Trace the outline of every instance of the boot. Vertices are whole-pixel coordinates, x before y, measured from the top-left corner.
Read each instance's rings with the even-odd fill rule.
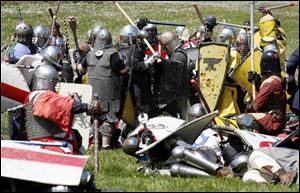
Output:
[[[110,144],[111,148],[121,148],[122,146],[120,142],[119,143],[119,139],[121,132],[121,130],[119,129],[115,129],[110,141]]]

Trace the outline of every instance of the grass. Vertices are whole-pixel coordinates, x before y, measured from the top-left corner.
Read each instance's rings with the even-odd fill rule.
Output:
[[[96,187],[100,189],[120,189],[126,191],[189,192],[237,191],[242,192],[266,191],[275,192],[295,192],[300,190],[298,186],[289,187],[278,185],[260,185],[252,183],[244,183],[238,178],[231,179],[213,178],[179,178],[163,176],[146,176],[142,173],[137,172],[138,165],[136,159],[125,154],[120,150],[113,151],[100,151],[100,172],[95,178]],[[77,33],[79,41],[86,41],[88,29],[98,24],[106,26],[111,32],[115,43],[116,43],[119,30],[122,26],[129,24],[127,20],[113,3],[108,1],[98,2],[89,1],[83,2],[69,1],[62,1],[58,14],[58,20],[62,26],[60,30],[64,33],[63,17],[68,20],[68,16],[76,16],[78,24]],[[164,1],[148,2],[126,1],[128,2],[119,1],[119,4],[125,11],[133,21],[145,16],[152,20],[186,24],[191,34],[198,28],[200,22],[193,6],[194,2],[176,1],[178,2]],[[24,20],[34,26],[42,23],[46,26],[50,26],[51,21],[49,13],[47,9],[50,7],[55,11],[56,7],[56,1],[1,1],[1,47],[5,44],[9,44],[15,26],[19,21],[16,9],[20,8]],[[210,15],[216,15],[218,22],[225,18],[229,23],[241,24],[246,20],[250,20],[250,6],[249,1],[241,1],[237,2],[229,1],[200,1],[201,11],[203,16]],[[297,4],[294,8],[275,10],[273,15],[279,19],[287,35],[286,57],[288,58],[295,48],[299,46],[299,5]],[[255,1],[255,24],[257,27],[261,14],[257,12],[259,4],[265,3],[269,6],[281,5],[282,1]],[[1,115],[1,138],[8,139],[7,122],[7,112]],[[89,149],[88,154],[90,158],[86,166],[89,171],[93,171],[93,151]],[[175,27],[163,26],[159,26],[157,31],[175,30]],[[68,33],[71,47],[74,47],[73,37],[69,28]],[[217,25],[214,35],[218,36],[218,27]]]

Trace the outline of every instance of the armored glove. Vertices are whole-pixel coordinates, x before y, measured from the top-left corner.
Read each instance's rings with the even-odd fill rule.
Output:
[[[81,96],[79,96],[79,94],[75,92],[70,95],[75,101],[81,102]]]
[[[155,52],[145,61],[145,65],[148,67],[154,63],[154,62],[160,58],[160,53],[159,52]]]
[[[93,100],[91,105],[90,103],[88,106],[87,113],[86,111],[87,115],[96,116],[101,114],[103,109],[103,107],[99,99],[97,100]]]
[[[258,93],[261,83],[261,79],[260,75],[255,72],[251,71],[249,71],[248,74],[248,80],[251,84],[254,79],[255,83],[256,90]]]
[[[73,57],[76,64],[77,64],[81,63],[83,59],[86,55],[87,54],[83,52],[85,51],[79,50],[75,50],[73,53]]]

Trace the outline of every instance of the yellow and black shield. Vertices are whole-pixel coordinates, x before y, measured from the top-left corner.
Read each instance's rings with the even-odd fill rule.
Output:
[[[251,66],[251,53],[249,52],[247,56],[242,60],[240,64],[237,65],[237,66],[229,75],[233,80],[243,88],[252,96],[252,85],[248,80],[248,72],[251,71],[252,67]],[[254,71],[260,74],[260,64],[262,53],[262,52],[260,49],[256,48],[254,50]]]
[[[228,44],[212,42],[208,42],[206,43],[202,43],[199,48],[200,58],[198,62],[199,78],[199,85],[204,97],[206,100],[210,110],[212,111],[216,110],[221,96],[223,91],[224,83],[227,71],[229,67],[230,49]]]

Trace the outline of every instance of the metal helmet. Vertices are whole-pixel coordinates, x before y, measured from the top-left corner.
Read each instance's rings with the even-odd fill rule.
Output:
[[[218,25],[217,24],[216,21],[216,17],[211,15],[209,16],[207,16],[204,18],[205,24],[209,30],[213,30],[214,26]]]
[[[188,111],[188,121],[191,121],[204,115],[205,113],[206,115],[206,111],[204,107],[200,103],[196,103],[190,107]]]
[[[45,48],[46,49],[40,51],[40,52],[43,57],[43,59],[47,64],[52,65],[59,69],[63,68],[62,67],[60,64],[61,58],[61,54],[62,54],[60,49],[56,46],[49,46]]]
[[[158,36],[158,39],[160,43],[163,47],[169,57],[173,54],[176,49],[181,46],[182,43],[181,42],[177,36],[178,35],[174,32],[170,31],[165,31],[167,32],[164,32]]]
[[[123,27],[120,30],[119,37],[120,35],[120,41],[123,43],[130,44],[134,44],[137,39],[140,35],[139,29],[136,26],[132,25],[127,25]]]
[[[66,48],[66,42],[63,38],[59,37],[56,37],[55,40],[55,46],[59,48],[61,52],[65,52]]]
[[[127,138],[123,141],[122,148],[124,152],[125,153],[132,156],[136,156],[135,152],[139,150],[140,149],[139,146],[139,139],[138,141],[137,137],[132,136]]]
[[[96,35],[94,46],[95,48],[99,49],[103,49],[112,47],[112,36],[109,30],[107,29],[103,29],[99,31],[98,31]]]
[[[94,45],[97,33],[101,30],[106,28],[105,27],[101,25],[99,25],[94,27],[88,31],[88,43],[90,43],[93,47]]]
[[[227,43],[231,45],[235,43],[237,38],[236,31],[234,28],[230,27],[227,27],[223,28],[219,35],[221,42],[223,42]]]
[[[36,26],[33,30],[34,35],[34,39],[33,41],[37,46],[41,48],[45,45],[49,38],[50,34],[50,32],[44,25],[40,24]]]
[[[49,38],[50,33],[49,29],[47,29],[44,25],[40,24],[38,25],[33,29],[34,35],[36,37]]]
[[[57,70],[55,70],[55,68],[49,65],[43,64],[42,64],[38,66],[34,72],[32,82],[32,90],[50,90],[55,91],[55,87],[58,82],[59,82],[59,76]]]
[[[281,69],[279,56],[278,52],[276,52],[272,50],[267,50],[269,51],[264,51],[262,55],[260,65],[261,71],[261,75],[264,75],[268,73],[281,73]]]
[[[148,23],[143,29],[144,30],[148,33],[147,39],[149,42],[151,44],[157,41],[157,26],[153,24]]]
[[[182,26],[178,26],[177,28],[176,26],[176,33],[179,39],[183,40],[184,41],[188,41],[189,39],[189,35],[190,37],[189,32],[190,31],[186,28]]]
[[[22,43],[26,43],[31,37],[32,39],[33,34],[33,30],[31,25],[26,24],[24,21],[22,21],[16,25],[14,32],[14,41]]]
[[[247,166],[249,155],[247,153],[243,152],[236,154],[233,159],[229,165],[229,166],[235,174],[236,173],[242,174],[247,171]]]
[[[237,43],[238,49],[240,53],[242,58],[243,58],[248,55],[248,54],[250,51],[250,38],[247,33],[243,32],[239,33],[239,34],[237,38]]]

